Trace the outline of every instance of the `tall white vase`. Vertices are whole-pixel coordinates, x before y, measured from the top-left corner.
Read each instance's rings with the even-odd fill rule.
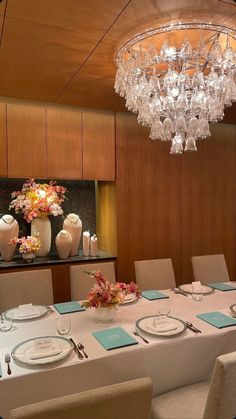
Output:
[[[65,230],[69,232],[72,238],[72,242],[70,251],[69,256],[73,256],[77,255],[81,236],[82,228],[82,223],[79,217],[79,215],[73,213],[69,213],[63,223],[63,230]]]
[[[49,254],[51,246],[51,225],[50,221],[48,217],[44,217],[38,218],[39,217],[32,219],[31,226],[31,235],[34,236],[39,235],[38,237],[41,242],[41,245],[39,250],[36,254],[37,256],[42,257],[46,256]]]
[[[65,230],[61,230],[57,235],[55,241],[58,254],[61,259],[63,259],[68,258],[68,257],[70,253],[72,242],[72,238],[69,232]]]
[[[18,237],[19,231],[19,227],[18,223],[14,218],[14,217],[8,214],[2,216],[0,220],[0,249],[2,257],[4,261],[11,261],[15,252],[16,247],[17,246],[13,244],[9,244],[9,242],[12,238],[17,237]]]

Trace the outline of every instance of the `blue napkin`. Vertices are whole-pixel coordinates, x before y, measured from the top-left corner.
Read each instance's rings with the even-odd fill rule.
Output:
[[[53,305],[60,314],[64,314],[76,312],[85,311],[85,308],[81,306],[79,302],[75,301],[70,301],[72,302],[58,303]]]
[[[114,328],[103,330],[96,332],[93,333],[93,335],[101,344],[104,348],[108,350],[115,349],[127,346],[138,344],[137,340],[135,339],[127,333],[124,329],[120,327],[115,327],[117,328]]]
[[[197,315],[197,317],[214,326],[220,329],[226,327],[232,326],[236,326],[236,319],[234,319],[224,314],[217,311],[213,312],[205,313]]]
[[[159,291],[155,290],[144,290],[146,291],[142,291],[141,295],[145,298],[149,300],[163,299],[168,298],[170,297],[164,294]]]
[[[211,283],[209,284],[208,285],[208,286],[214,289],[220,290],[223,291],[229,291],[236,290],[236,287],[226,284],[222,283]]]

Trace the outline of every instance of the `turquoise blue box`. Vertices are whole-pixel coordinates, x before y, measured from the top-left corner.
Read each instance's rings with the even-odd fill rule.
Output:
[[[144,290],[146,291],[142,291],[141,295],[145,298],[149,300],[166,299],[170,297],[166,295],[159,291],[155,290]]]
[[[197,317],[214,326],[220,329],[225,327],[236,326],[236,319],[230,317],[224,314],[217,311],[213,311],[215,312],[204,313],[202,314],[198,314]]]
[[[235,288],[234,286],[223,283],[212,283],[208,284],[208,286],[214,289],[216,289],[222,291],[231,291],[236,290],[236,286]]]
[[[72,302],[58,303],[53,305],[60,314],[64,314],[78,312],[85,311],[85,308],[81,306],[81,305],[79,302],[75,301],[70,301]]]
[[[124,329],[120,327],[116,327],[95,332],[93,332],[93,335],[106,350],[110,350],[138,344],[137,340],[135,339],[127,333]]]

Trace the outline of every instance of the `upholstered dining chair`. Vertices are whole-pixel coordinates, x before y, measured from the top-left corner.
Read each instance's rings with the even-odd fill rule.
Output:
[[[41,270],[29,270],[25,271],[4,273],[0,275],[0,312],[3,312],[8,309],[14,307],[24,304],[30,303],[42,305],[48,305],[53,304],[53,295],[52,280],[51,269],[43,269]]]
[[[214,282],[226,282],[230,280],[226,263],[225,258],[223,254],[215,254],[213,255],[193,256],[191,259],[192,263],[194,278],[195,281],[201,281],[202,284],[206,284]]]
[[[10,414],[10,419],[81,419],[79,418],[93,419],[149,419],[152,397],[152,382],[150,378],[142,378],[130,381],[90,390],[83,392],[33,404],[12,410]]]
[[[79,265],[81,264],[75,265],[70,267],[70,274],[71,296],[71,300],[81,300],[85,299],[89,291],[94,284],[94,279],[89,276],[86,272],[97,271],[101,271],[105,278],[109,280],[110,282],[115,283],[116,279],[115,275],[114,262],[103,262],[95,264],[85,264]]]
[[[153,398],[152,407],[151,419],[233,419],[236,415],[236,352],[221,355],[216,359],[210,383],[206,382],[202,382],[191,385],[185,386]]]
[[[154,289],[163,289],[175,287],[176,285],[175,277],[171,258],[165,259],[160,259],[137,261],[134,262],[135,267],[135,271],[136,281],[139,286],[141,290]]]

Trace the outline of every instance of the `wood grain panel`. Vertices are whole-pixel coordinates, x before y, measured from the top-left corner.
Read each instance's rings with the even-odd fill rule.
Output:
[[[46,110],[47,120],[47,176],[50,178],[81,179],[82,179],[82,150],[81,127],[81,112],[77,111],[48,107]]]
[[[42,178],[46,177],[46,140],[45,117],[45,109],[39,106],[8,104],[7,107],[7,128],[8,150],[8,177],[35,177]]]
[[[221,124],[211,125],[212,137],[198,142],[198,149],[197,153],[189,154],[184,154],[181,159],[181,208],[182,252],[182,282],[191,282],[193,277],[190,258],[195,255],[199,255],[223,253],[225,256],[231,279],[235,281],[236,273],[236,183],[236,143],[235,139],[236,125]]]
[[[6,104],[2,103],[0,103],[0,176],[8,177],[7,176],[7,152],[6,133]]]
[[[115,121],[113,112],[82,112],[83,136],[83,178],[86,179],[111,180],[115,180]]]
[[[103,182],[99,181],[96,185],[96,231],[98,239],[98,245],[99,249],[107,252],[112,255],[116,255],[117,251],[117,213],[116,190],[116,186],[115,182]]]
[[[181,273],[179,264],[180,258],[180,159],[169,155],[170,144],[150,141],[148,137],[148,130],[139,126],[135,116],[119,113],[116,118],[117,124],[116,134],[117,148],[117,251],[118,277],[120,281],[130,281],[134,279],[134,261],[138,260],[162,258],[172,258],[176,277],[178,281]]]

